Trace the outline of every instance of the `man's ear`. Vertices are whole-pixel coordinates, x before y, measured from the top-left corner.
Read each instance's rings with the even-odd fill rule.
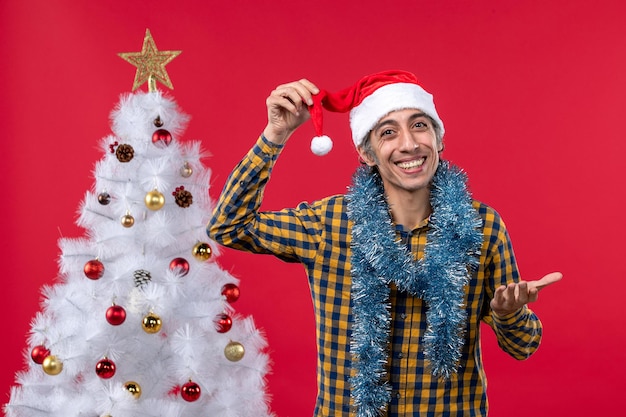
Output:
[[[375,166],[376,164],[374,160],[371,157],[364,149],[362,146],[357,146],[357,150],[359,154],[359,160],[369,166]]]

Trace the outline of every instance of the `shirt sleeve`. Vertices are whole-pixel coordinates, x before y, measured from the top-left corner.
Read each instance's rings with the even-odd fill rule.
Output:
[[[495,293],[495,289],[502,285],[520,281],[518,269],[510,239],[504,223],[496,211],[489,209],[485,218],[485,235],[489,236],[485,270],[485,289],[486,293],[485,304],[486,313],[483,319],[495,332],[500,347],[511,356],[519,360],[524,360],[531,356],[539,347],[542,335],[542,324],[540,320],[526,305],[516,312],[506,316],[496,316],[491,310],[489,305]]]
[[[272,212],[259,210],[263,197],[265,187],[270,177],[271,172],[283,146],[274,144],[261,136],[252,148],[234,169],[228,179],[207,226],[207,232],[210,238],[225,246],[254,253],[272,254],[287,262],[303,262],[314,257],[320,239],[319,220],[319,213],[307,203],[302,203],[295,208]]]

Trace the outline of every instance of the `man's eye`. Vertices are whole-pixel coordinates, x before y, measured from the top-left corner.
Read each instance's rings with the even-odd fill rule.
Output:
[[[420,121],[421,122],[416,122],[414,126],[417,128],[426,128],[427,126],[428,125],[424,122]]]
[[[393,134],[393,130],[389,129],[387,129],[382,131],[381,131],[380,135],[381,137]]]

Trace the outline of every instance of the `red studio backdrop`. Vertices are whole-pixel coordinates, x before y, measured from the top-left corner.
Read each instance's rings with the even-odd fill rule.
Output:
[[[304,77],[331,91],[345,87],[363,75],[392,67],[416,72],[424,87],[434,93],[438,110],[446,124],[446,158],[466,169],[474,196],[495,207],[507,222],[523,277],[530,280],[559,269],[565,279],[544,291],[533,307],[545,325],[544,339],[538,353],[526,362],[517,362],[500,351],[490,330],[483,328],[483,343],[491,410],[493,416],[568,416],[617,415],[626,367],[626,333],[621,306],[626,291],[623,234],[624,183],[626,68],[626,7],[622,1],[476,1],[293,1],[153,1],[3,0],[0,4],[0,118],[3,133],[0,142],[2,324],[0,402],[5,403],[16,372],[22,368],[30,322],[39,308],[41,286],[57,282],[58,237],[80,237],[85,232],[74,224],[79,203],[93,183],[92,168],[101,155],[97,147],[101,138],[109,134],[109,115],[120,95],[131,90],[135,69],[116,54],[140,50],[146,28],[150,29],[159,49],[184,51],[167,68],[174,87],[169,93],[192,118],[183,139],[200,140],[210,156],[204,161],[212,170],[211,198],[216,199],[229,173],[266,124],[265,98],[276,85]],[[253,316],[257,326],[265,331],[273,364],[268,380],[273,409],[279,417],[311,415],[316,393],[314,319],[303,268],[269,257],[224,250],[216,262],[242,280],[237,312]],[[358,162],[349,134],[347,115],[326,114],[324,131],[334,138],[335,149],[325,157],[316,157],[308,150],[314,127],[305,124],[292,139],[277,164],[263,207],[276,209],[344,191]]]

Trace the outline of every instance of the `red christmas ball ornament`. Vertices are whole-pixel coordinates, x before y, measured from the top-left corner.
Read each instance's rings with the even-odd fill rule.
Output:
[[[236,284],[232,283],[226,283],[222,288],[221,293],[225,298],[228,303],[232,303],[238,300],[238,299],[240,295],[240,290],[238,286]]]
[[[187,260],[179,257],[180,258],[176,258],[171,261],[169,266],[170,270],[180,275],[180,276],[184,276],[188,274],[190,266]]]
[[[100,279],[104,273],[104,265],[98,259],[94,259],[87,262],[84,266],[84,273],[87,278],[94,280]]]
[[[116,371],[116,366],[114,362],[107,358],[104,358],[97,363],[95,369],[96,373],[100,378],[104,379],[108,379],[114,376]]]
[[[167,147],[171,143],[172,139],[170,132],[165,129],[159,129],[154,132],[152,136],[152,143],[159,147]]]
[[[50,355],[50,350],[48,349],[43,345],[36,345],[31,351],[31,357],[33,361],[37,364],[41,365],[46,357]]]
[[[106,314],[106,319],[108,323],[115,326],[120,325],[125,321],[126,317],[126,313],[125,309],[121,306],[117,305],[113,305],[107,309]]]
[[[193,402],[199,399],[201,394],[201,390],[200,386],[196,383],[190,380],[190,381],[184,384],[181,389],[181,395],[184,400],[189,402]]]
[[[226,314],[220,314],[216,317],[215,322],[215,326],[218,333],[225,333],[229,331],[231,329],[232,325],[232,321],[231,317]]]

